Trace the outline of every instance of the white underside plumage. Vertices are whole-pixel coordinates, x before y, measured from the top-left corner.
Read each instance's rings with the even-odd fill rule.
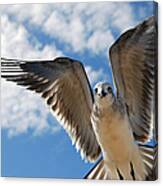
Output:
[[[107,107],[109,108],[102,109],[101,112],[101,116],[99,115],[98,117],[93,113],[91,118],[94,130],[98,141],[102,150],[102,152],[104,160],[104,164],[105,170],[108,174],[109,179],[123,179],[121,178],[128,180],[144,180],[148,173],[147,172],[138,144],[135,142],[127,115],[127,114],[124,115],[117,110],[113,111],[112,107]]]

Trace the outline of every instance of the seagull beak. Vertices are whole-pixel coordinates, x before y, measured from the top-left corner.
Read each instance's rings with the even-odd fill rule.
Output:
[[[102,98],[106,96],[108,94],[106,93],[102,90],[100,93],[101,94],[98,94],[100,98]]]

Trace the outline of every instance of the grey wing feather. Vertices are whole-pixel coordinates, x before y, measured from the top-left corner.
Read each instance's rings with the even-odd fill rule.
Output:
[[[101,158],[96,164],[84,177],[84,179],[88,179],[101,180],[108,180],[110,179],[108,173],[105,169],[105,166],[103,158]]]
[[[154,95],[155,94],[157,71],[157,23],[155,17],[151,17],[140,24],[134,28],[124,33],[113,45],[110,50],[110,56],[113,73],[114,78],[117,89],[117,96],[122,97],[126,103],[130,121],[135,136],[137,140],[141,141],[145,141],[149,138],[151,127],[151,123],[153,108],[155,104]]]
[[[10,81],[16,82],[18,85],[25,86],[29,89],[41,94],[41,95],[46,101],[50,108],[52,112],[56,117],[68,133],[72,141],[76,144],[76,148],[81,151],[81,155],[89,161],[95,161],[99,156],[101,151],[92,128],[90,117],[93,104],[93,96],[91,88],[84,69],[81,63],[77,61],[73,60],[69,58],[60,57],[50,61],[28,61],[9,59],[1,58],[1,68],[2,72],[1,76],[7,80]]]

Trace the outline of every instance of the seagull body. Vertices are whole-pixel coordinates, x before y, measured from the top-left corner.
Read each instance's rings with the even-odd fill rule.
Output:
[[[73,143],[81,153],[81,157],[90,162],[96,162],[102,156],[96,165],[85,178],[90,179],[104,179],[151,180],[156,179],[157,159],[157,144],[151,148],[145,144],[151,139],[152,119],[156,106],[156,97],[155,93],[157,81],[157,22],[154,16],[137,25],[135,28],[129,30],[122,34],[112,46],[109,52],[114,81],[116,88],[116,94],[114,95],[113,90],[109,83],[99,83],[96,85],[93,93],[83,65],[77,60],[66,57],[60,57],[53,60],[39,60],[33,61],[3,58],[1,60],[2,77],[8,81],[12,81],[21,86],[25,86],[29,90],[33,91],[41,95],[50,109],[52,113],[67,132]]]
[[[106,83],[101,83],[96,85],[97,91],[95,98],[96,99],[91,117],[92,124],[99,144],[101,147],[105,165],[106,172],[108,172],[110,179],[118,179],[122,175],[128,180],[134,180],[132,179],[141,180],[145,179],[146,172],[138,146],[135,142],[130,124],[123,100],[114,98],[112,91],[109,94],[108,90],[112,90],[111,89],[110,85]],[[135,175],[131,175],[132,167],[136,168],[135,169]],[[101,92],[98,92],[100,88]],[[103,90],[103,94],[101,93]]]

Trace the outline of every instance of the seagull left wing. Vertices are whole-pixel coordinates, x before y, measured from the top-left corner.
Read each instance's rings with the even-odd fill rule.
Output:
[[[152,116],[155,104],[154,98],[157,74],[157,21],[155,17],[151,17],[142,23],[130,30],[121,35],[119,39],[114,43],[110,49],[110,55],[112,68],[115,81],[117,89],[117,96],[123,98],[127,106],[129,117],[131,124],[136,140],[145,141],[149,139],[151,128],[151,124]]]
[[[93,103],[93,96],[91,88],[85,71],[83,65],[79,62],[75,60],[68,58],[64,57],[60,57],[50,61],[32,61],[20,60],[1,58],[1,68],[2,72],[1,76],[7,80],[15,82],[19,85],[28,87],[26,88],[40,94],[46,101],[50,108],[52,112],[68,133],[73,143],[75,143],[78,151],[80,149],[82,157],[84,157],[89,161],[95,161],[98,157],[101,151],[96,139],[95,135],[93,131],[90,119]]]

